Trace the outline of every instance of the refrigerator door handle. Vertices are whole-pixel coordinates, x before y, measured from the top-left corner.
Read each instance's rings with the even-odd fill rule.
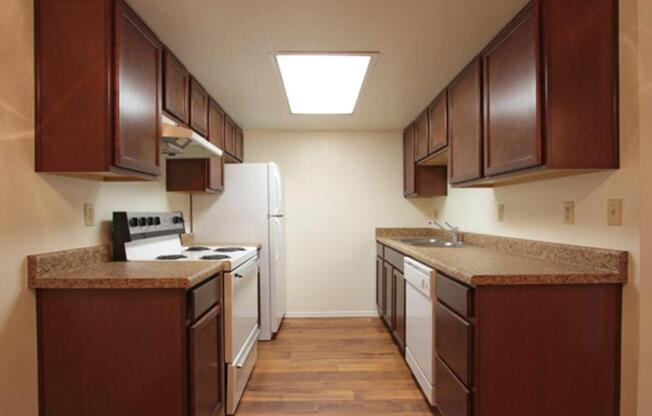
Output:
[[[268,218],[282,218],[285,216],[281,214],[278,215],[268,215]]]

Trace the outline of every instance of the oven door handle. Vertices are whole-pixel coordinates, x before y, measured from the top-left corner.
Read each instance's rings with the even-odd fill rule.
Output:
[[[251,267],[259,265],[258,264],[258,260],[259,260],[258,256],[255,256],[247,261],[243,264],[236,268],[232,273],[232,275],[236,278],[240,279],[246,277],[247,277],[247,272]]]

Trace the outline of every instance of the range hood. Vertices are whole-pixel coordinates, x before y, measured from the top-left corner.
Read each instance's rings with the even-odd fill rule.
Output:
[[[223,155],[223,151],[200,135],[188,128],[180,125],[169,117],[162,115],[162,142],[161,151],[169,158],[191,159],[216,157]]]

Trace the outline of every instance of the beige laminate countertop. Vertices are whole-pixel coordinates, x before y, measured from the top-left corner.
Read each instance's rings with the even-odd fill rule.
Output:
[[[110,288],[114,289],[139,288],[190,288],[225,269],[224,262],[214,261],[185,261],[181,262],[141,261],[131,261],[129,262],[106,262],[83,268],[61,271],[41,276],[30,280],[29,287],[33,289],[87,289]]]
[[[577,248],[576,252],[564,253],[558,256],[568,260],[563,262],[529,256],[495,248],[470,244],[460,248],[418,247],[402,242],[402,237],[388,237],[376,236],[378,242],[460,281],[471,286],[494,285],[542,285],[565,284],[614,284],[625,283],[627,279],[627,252],[584,248],[582,252],[579,247],[559,245],[544,242],[546,250],[565,250],[569,247]],[[513,240],[533,245],[538,243],[525,240]],[[573,262],[573,255],[582,257]],[[553,257],[557,253],[543,253]]]
[[[132,288],[149,289],[186,289],[198,284],[220,272],[231,270],[230,261],[140,261],[118,262],[111,261],[111,246],[94,246],[28,256],[28,288],[33,289],[128,289]],[[261,248],[260,243],[250,243],[246,244],[237,244]]]

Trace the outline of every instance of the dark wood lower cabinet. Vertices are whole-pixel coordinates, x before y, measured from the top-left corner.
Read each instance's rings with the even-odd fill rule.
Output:
[[[224,370],[223,359],[224,355],[222,333],[222,309],[220,303],[214,307],[189,328],[189,353],[190,375],[190,416],[212,416],[220,409],[224,407]]]
[[[379,314],[400,350],[403,352],[405,348],[406,328],[406,282],[403,275],[403,255],[395,250],[377,243],[376,274],[376,302]]]
[[[621,303],[622,285],[552,285],[467,287],[474,302],[473,317],[463,314],[464,308],[451,308],[446,306],[462,299],[459,291],[440,290],[440,283],[450,279],[438,275],[436,321],[436,355],[435,380],[436,402],[442,416],[512,416],[535,415],[575,416],[582,415],[613,416],[619,414],[620,342]]]
[[[399,347],[403,352],[405,348],[406,328],[406,282],[402,273],[398,269],[393,269],[394,297],[394,319],[393,336]]]
[[[40,289],[36,291],[37,303],[38,364],[39,378],[39,414],[45,416],[105,416],[128,415],[209,416],[223,415],[225,394],[221,278],[218,274],[218,281],[210,280],[192,289]],[[192,296],[194,289],[203,288],[201,296]]]
[[[384,264],[384,278],[385,299],[383,315],[386,324],[391,331],[394,326],[394,292],[393,277],[392,268],[391,264],[385,261]]]
[[[383,261],[381,257],[377,257],[376,260],[376,303],[378,312],[381,317],[384,310],[384,267]]]

